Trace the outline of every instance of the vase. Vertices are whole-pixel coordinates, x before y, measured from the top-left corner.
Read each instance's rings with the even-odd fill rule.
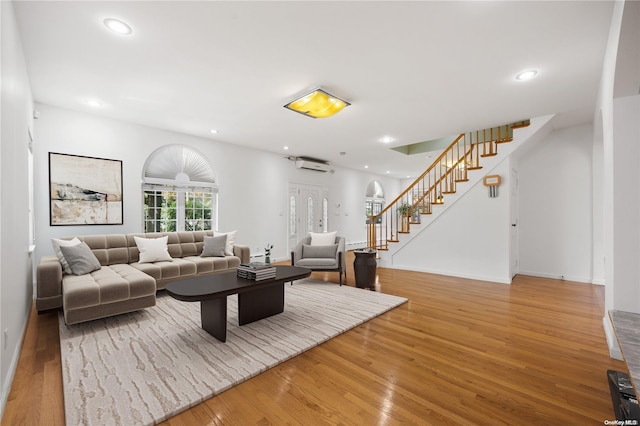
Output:
[[[266,264],[270,264],[271,263],[270,260],[270,256],[266,256],[265,258],[265,262]]]

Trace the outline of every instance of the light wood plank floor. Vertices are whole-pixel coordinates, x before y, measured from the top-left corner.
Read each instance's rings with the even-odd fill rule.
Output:
[[[476,281],[422,273],[378,268],[377,291],[407,297],[409,302],[245,382],[167,421],[165,425],[261,425],[302,424],[380,425],[387,424],[458,425],[602,425],[604,420],[615,420],[605,374],[608,368],[627,372],[624,363],[609,358],[602,326],[604,288],[599,286],[523,276],[517,276],[512,285]],[[64,417],[59,340],[56,313],[38,315],[34,312],[30,319],[17,369],[1,425],[63,425]],[[313,273],[311,277],[337,283],[337,273]],[[347,283],[354,286],[354,274],[350,267]],[[347,264],[352,265],[354,256],[350,252]]]

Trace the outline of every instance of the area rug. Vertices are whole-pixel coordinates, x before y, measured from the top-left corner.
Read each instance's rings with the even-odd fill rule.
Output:
[[[285,286],[285,311],[281,314],[238,327],[237,296],[228,296],[228,327],[226,343],[220,342],[201,329],[199,303],[180,302],[161,292],[154,307],[101,320],[67,326],[60,314],[59,321],[66,424],[71,425],[142,425],[160,422],[274,366],[328,340],[403,303],[407,299],[347,286],[339,286],[306,279]]]

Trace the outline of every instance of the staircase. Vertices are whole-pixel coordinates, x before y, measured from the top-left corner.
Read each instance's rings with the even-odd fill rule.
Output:
[[[443,152],[424,173],[378,214],[368,217],[367,243],[369,248],[380,251],[379,256],[385,257],[383,252],[396,251],[401,242],[409,239],[413,227],[417,232],[424,228],[426,222],[443,211],[445,204],[457,200],[462,192],[468,190],[523,142],[531,138],[551,120],[552,115],[532,120],[527,120],[487,129],[461,134]],[[523,129],[518,131],[518,141],[513,143],[514,137],[514,129]]]

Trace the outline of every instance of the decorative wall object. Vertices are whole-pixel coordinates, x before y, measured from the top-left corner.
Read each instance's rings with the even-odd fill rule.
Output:
[[[106,225],[110,224],[119,225],[123,224],[122,183],[122,161],[64,154],[49,152],[49,163],[50,225]]]

